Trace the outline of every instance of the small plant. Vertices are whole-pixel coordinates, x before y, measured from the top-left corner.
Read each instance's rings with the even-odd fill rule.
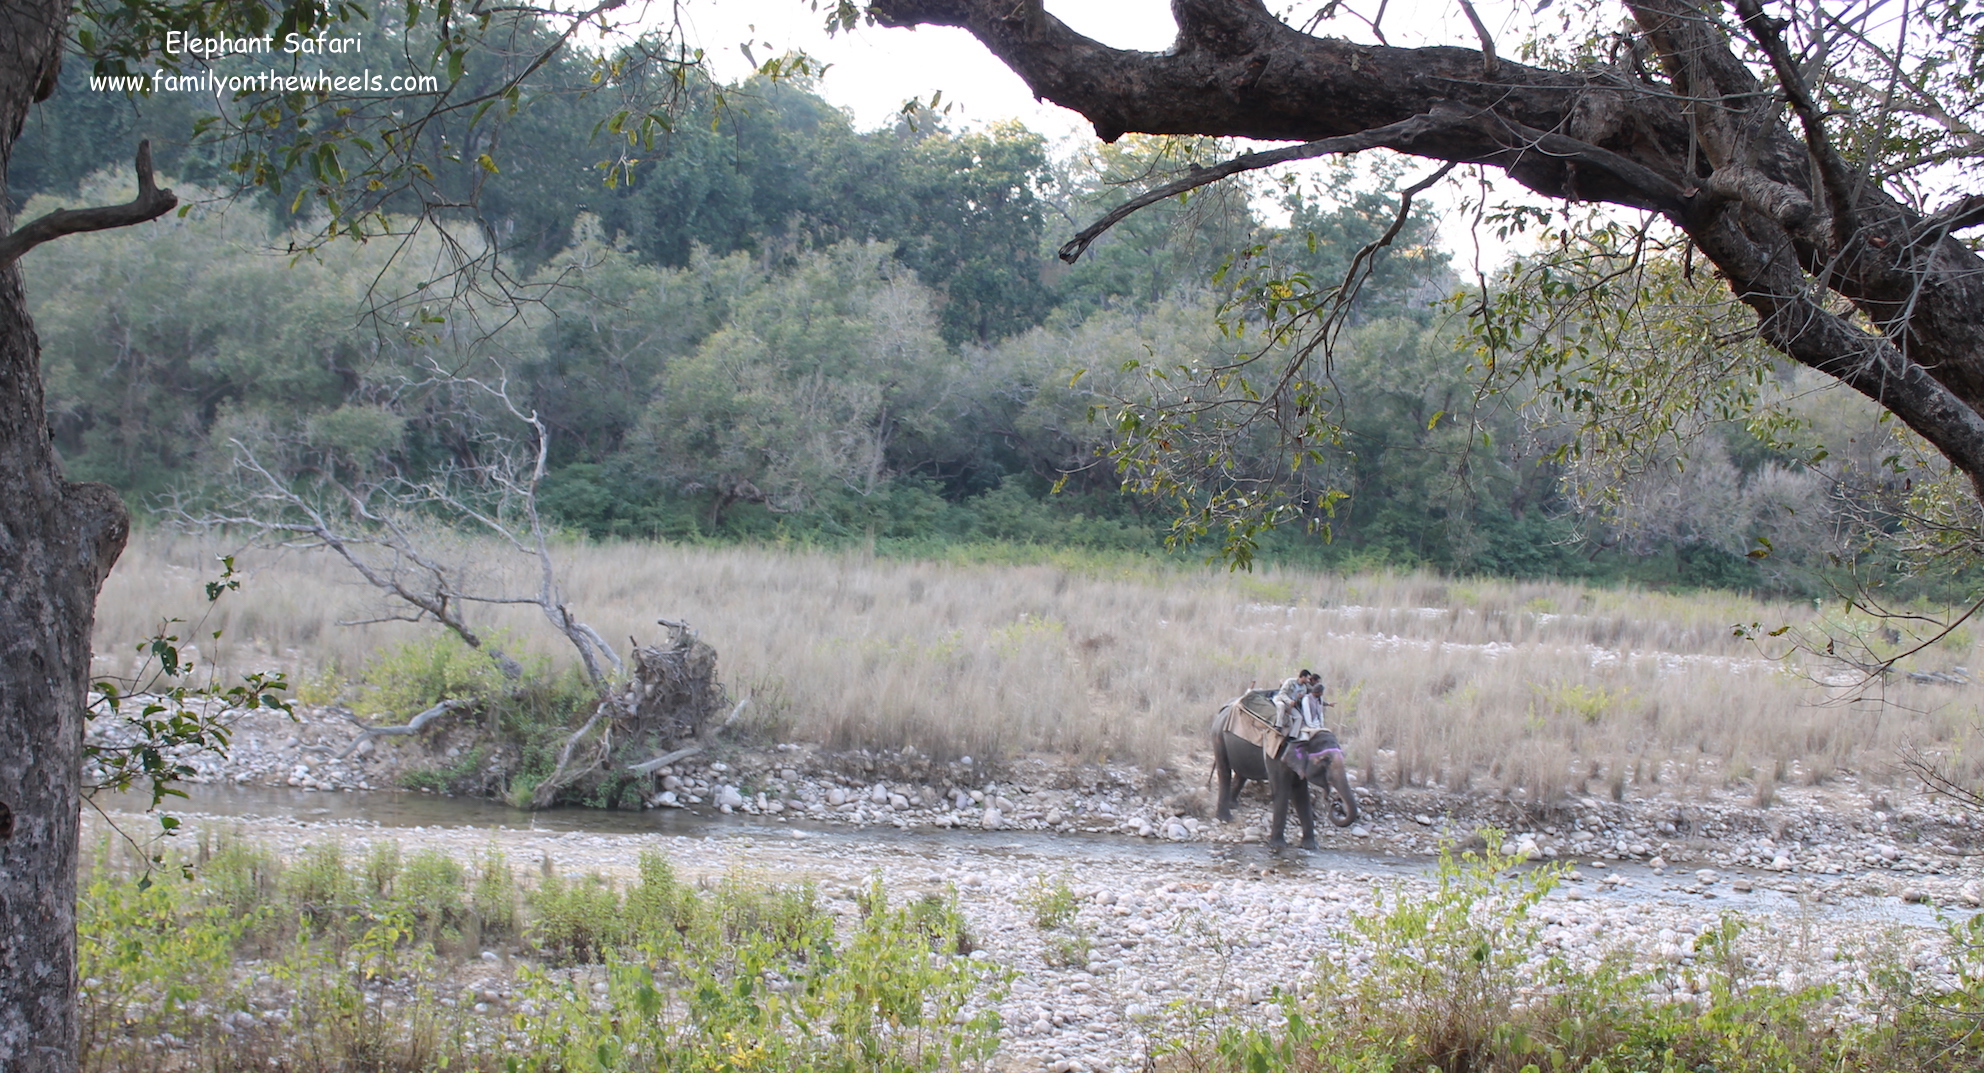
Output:
[[[396,841],[384,841],[373,846],[363,865],[365,884],[372,895],[382,897],[390,895],[403,866],[401,847]]]
[[[476,863],[470,896],[470,903],[481,939],[515,935],[518,929],[517,911],[519,895],[516,879],[504,856],[500,851],[490,847]]]
[[[1079,901],[1065,874],[1052,877],[1037,876],[1032,885],[1022,896],[1022,903],[1031,913],[1035,926],[1043,932],[1042,958],[1052,966],[1078,966],[1087,964],[1092,947],[1090,930],[1078,923]]]
[[[998,968],[957,954],[960,919],[950,901],[922,899],[893,907],[878,881],[860,893],[864,915],[848,934],[836,936],[830,919],[817,911],[792,915],[812,903],[731,879],[705,894],[664,883],[660,869],[650,864],[641,884],[694,920],[668,958],[665,971],[608,957],[603,1001],[576,979],[525,971],[531,1002],[544,1012],[522,1025],[526,1039],[507,1062],[518,1073],[585,1068],[666,1069],[705,1073],[751,1070],[846,1071],[881,1069],[910,1073],[962,1068],[990,1057],[1001,1025],[996,1010],[1007,976]],[[730,925],[745,920],[783,919],[801,931],[779,935]]]
[[[1022,903],[1031,911],[1035,926],[1045,932],[1062,928],[1074,920],[1079,909],[1078,898],[1064,874],[1053,877],[1036,876],[1028,889],[1022,896]]]
[[[1042,958],[1049,965],[1061,967],[1080,967],[1088,964],[1092,950],[1092,939],[1085,929],[1046,936],[1043,941]]]
[[[458,934],[467,917],[465,900],[467,873],[452,857],[427,849],[408,858],[396,886],[393,904],[419,932],[423,939],[431,944],[446,931]]]
[[[310,847],[283,875],[283,894],[295,908],[321,924],[330,921],[347,910],[351,904],[355,883],[341,846],[333,842]]]
[[[502,669],[486,652],[470,647],[452,633],[438,633],[381,650],[370,660],[361,674],[363,701],[367,709],[411,715],[442,700],[461,698],[487,698],[506,692],[508,684]]]
[[[1606,715],[1623,707],[1632,699],[1628,690],[1622,689],[1612,690],[1579,682],[1558,682],[1548,688],[1538,685],[1532,688],[1552,707],[1558,711],[1575,717],[1588,725],[1597,725]]]
[[[934,952],[969,955],[977,949],[977,942],[971,934],[967,922],[958,908],[955,898],[929,892],[907,906],[907,914],[917,930],[929,938]]]
[[[557,876],[546,876],[527,899],[532,918],[526,932],[533,945],[555,963],[584,963],[598,961],[619,945],[623,936],[622,904],[617,892],[596,874],[570,883]]]

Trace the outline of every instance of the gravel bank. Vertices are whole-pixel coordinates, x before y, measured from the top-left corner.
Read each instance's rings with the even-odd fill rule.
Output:
[[[996,786],[976,808],[896,807],[865,798],[852,811],[829,805],[813,820],[792,818],[790,810],[707,818],[652,816],[661,829],[620,833],[528,829],[431,823],[408,827],[324,817],[323,792],[294,792],[295,815],[254,817],[202,815],[199,797],[184,811],[188,831],[223,831],[292,854],[309,845],[335,839],[357,854],[379,839],[466,857],[495,847],[524,875],[544,870],[628,878],[643,850],[660,850],[688,878],[740,873],[816,885],[829,909],[844,917],[856,914],[855,894],[879,873],[895,898],[954,891],[983,955],[1017,971],[1001,1009],[1006,1033],[995,1068],[1044,1071],[1137,1069],[1148,1047],[1201,1016],[1273,1018],[1268,988],[1322,971],[1355,971],[1369,953],[1333,939],[1354,913],[1370,910],[1376,890],[1428,890],[1426,857],[1395,851],[1426,837],[1429,829],[1409,816],[1374,821],[1397,835],[1327,833],[1324,852],[1270,854],[1266,847],[1206,838],[1135,838],[1118,833],[1080,833],[1029,815],[1027,804],[1044,792]],[[1837,876],[1708,867],[1689,868],[1587,858],[1540,908],[1547,949],[1581,965],[1623,948],[1641,965],[1691,966],[1691,940],[1732,910],[1751,920],[1744,947],[1756,972],[1784,984],[1862,981],[1878,951],[1933,974],[1948,970],[1930,908],[1898,899],[1898,884],[1925,885],[1954,900],[1974,873],[1956,870],[1920,875],[1876,867]],[[1087,956],[1072,964],[1034,924],[1027,895],[1060,878],[1080,895],[1074,927],[1089,937]],[[492,950],[460,970],[465,1002],[496,1018],[513,1009],[508,965],[516,950]],[[984,830],[1000,795],[1013,804],[1009,829]],[[1683,970],[1665,986],[1678,999],[1693,993]],[[575,823],[610,814],[566,812],[543,818]],[[366,798],[339,794],[337,804],[364,807]],[[1837,1015],[1857,1016],[1849,999]]]
[[[1542,808],[1480,795],[1419,788],[1388,790],[1359,786],[1363,821],[1345,830],[1322,827],[1324,846],[1430,857],[1444,841],[1465,844],[1484,826],[1506,831],[1510,843],[1535,859],[1609,863],[1641,862],[1658,869],[1738,869],[1793,879],[1826,895],[1876,893],[1965,907],[1984,905],[1979,856],[1984,853],[1984,820],[1843,775],[1818,786],[1781,786],[1761,808],[1750,794],[1666,785],[1636,787],[1619,802],[1595,795],[1565,798]],[[822,753],[808,746],[779,745],[760,749],[735,748],[658,770],[647,808],[865,827],[1103,833],[1174,842],[1257,843],[1267,837],[1264,787],[1252,787],[1230,826],[1213,822],[1203,754],[1181,756],[1178,770],[1071,764],[1032,757],[994,765],[965,761],[939,764],[912,754]],[[322,792],[358,792],[399,787],[411,771],[459,770],[475,760],[473,740],[452,741],[446,730],[417,739],[377,740],[341,757],[355,736],[351,725],[325,712],[299,710],[299,721],[253,712],[239,721],[230,757],[190,756],[194,783],[283,787]]]

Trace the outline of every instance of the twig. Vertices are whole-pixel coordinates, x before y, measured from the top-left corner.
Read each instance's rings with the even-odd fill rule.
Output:
[[[1470,0],[1458,0],[1467,19],[1476,33],[1481,45],[1483,57],[1483,75],[1485,79],[1494,79],[1499,72],[1499,61],[1491,35],[1478,15]]]
[[[1429,115],[1420,115],[1384,127],[1267,151],[1248,153],[1208,168],[1195,168],[1187,176],[1147,192],[1114,209],[1060,248],[1057,256],[1065,263],[1073,264],[1094,241],[1109,229],[1143,207],[1239,173],[1319,156],[1364,151],[1420,131],[1430,123]]]

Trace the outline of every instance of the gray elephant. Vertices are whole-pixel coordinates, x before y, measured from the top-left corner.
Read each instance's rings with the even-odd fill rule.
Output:
[[[1302,826],[1302,849],[1317,849],[1310,786],[1313,781],[1325,785],[1331,822],[1344,828],[1356,822],[1358,813],[1341,747],[1332,731],[1318,731],[1308,742],[1281,742],[1278,735],[1267,735],[1269,747],[1234,732],[1232,720],[1254,718],[1229,706],[1222,708],[1212,725],[1213,772],[1220,782],[1216,817],[1223,822],[1231,822],[1231,807],[1248,780],[1269,782],[1272,792],[1273,816],[1269,844],[1276,847],[1286,846],[1285,831],[1288,807],[1292,798]]]

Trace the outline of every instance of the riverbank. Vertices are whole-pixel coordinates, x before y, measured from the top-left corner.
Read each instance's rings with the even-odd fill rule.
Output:
[[[1684,891],[1700,868],[1741,872],[1749,884],[1823,898],[1876,895],[1969,909],[1984,902],[1984,835],[1976,816],[1842,772],[1822,785],[1781,787],[1765,807],[1740,790],[1662,787],[1616,800],[1596,794],[1570,795],[1545,806],[1435,788],[1358,786],[1361,820],[1345,830],[1319,824],[1318,837],[1326,848],[1427,859],[1443,845],[1477,846],[1482,829],[1500,829],[1512,850],[1528,858],[1602,869],[1632,863]],[[1266,841],[1268,817],[1264,787],[1249,790],[1229,825],[1213,819],[1204,759],[1185,741],[1173,765],[1149,770],[1126,764],[1082,764],[1033,755],[999,763],[930,761],[911,750],[830,753],[813,746],[730,744],[658,771],[648,810],[694,815],[740,815],[765,821],[921,831],[980,830],[1104,835],[1176,843],[1251,845]],[[356,734],[348,722],[324,710],[300,708],[296,721],[272,713],[243,713],[228,757],[188,756],[195,784],[290,788],[330,795],[396,788],[413,773],[476,761],[474,727],[445,728],[405,744],[372,743],[339,760]],[[1383,756],[1352,764],[1359,775],[1384,767]],[[1290,817],[1290,841],[1299,840],[1299,825]]]
[[[1382,898],[1431,898],[1439,885],[1427,859],[1375,848],[1378,836],[1334,840],[1322,852],[1270,854],[1266,847],[1229,841],[1141,839],[1113,833],[938,827],[933,824],[836,822],[740,812],[694,816],[684,809],[620,815],[567,809],[537,817],[424,795],[261,791],[229,802],[227,791],[202,789],[182,811],[181,847],[222,840],[262,845],[291,861],[333,842],[353,862],[390,842],[408,854],[433,851],[464,862],[500,854],[527,883],[596,874],[621,887],[633,881],[642,852],[660,851],[685,882],[711,886],[737,877],[812,888],[843,929],[861,917],[864,893],[878,878],[896,902],[955,897],[979,958],[1015,970],[1010,992],[998,1002],[1000,1050],[991,1068],[1016,1071],[1141,1069],[1152,1047],[1188,1037],[1205,1018],[1272,1025],[1281,1017],[1271,992],[1313,982],[1318,972],[1361,974],[1378,952],[1355,936],[1354,917],[1373,913]],[[1926,988],[1950,983],[1947,943],[1931,910],[1884,893],[1871,873],[1850,880],[1723,871],[1658,874],[1644,863],[1585,860],[1535,905],[1538,952],[1583,971],[1615,955],[1656,971],[1669,1001],[1707,1001],[1712,957],[1697,940],[1719,932],[1727,913],[1742,921],[1740,962],[1749,978],[1782,987],[1831,986],[1840,994],[1825,1010],[1845,1023],[1868,1016],[1869,973],[1886,964],[1907,966]],[[467,955],[449,971],[447,992],[495,1025],[527,1011],[519,971],[531,961],[524,945],[507,941]],[[1070,895],[1064,919],[1042,928],[1041,903],[1061,888]],[[273,990],[252,1017],[294,1017]],[[357,818],[370,799],[391,822]],[[618,831],[586,830],[588,820],[609,821]],[[569,970],[603,985],[599,969]],[[135,828],[142,817],[112,813]],[[580,829],[531,829],[537,822]]]

